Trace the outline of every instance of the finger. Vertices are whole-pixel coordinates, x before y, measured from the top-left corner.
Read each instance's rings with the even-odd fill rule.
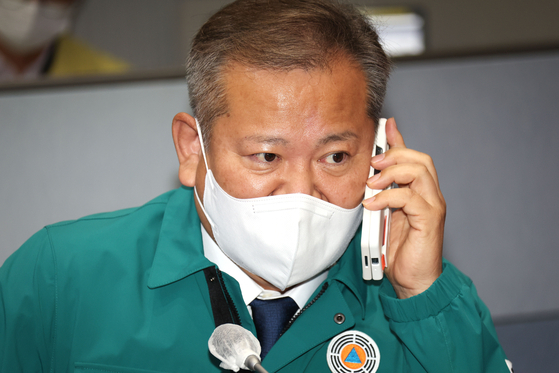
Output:
[[[394,182],[400,186],[407,186],[413,190],[433,205],[437,205],[441,204],[441,194],[437,185],[426,167],[422,164],[404,163],[405,164],[396,165],[389,167],[371,178],[367,182],[367,186],[372,189],[384,189]]]
[[[394,148],[401,147],[406,147],[404,140],[402,136],[397,127],[396,122],[394,118],[388,118],[386,125],[386,133],[389,146]]]
[[[444,209],[430,205],[427,201],[414,191],[408,188],[399,188],[397,189],[387,190],[383,191],[371,198],[363,201],[363,206],[369,210],[376,211],[387,207],[400,209],[404,212],[411,227],[419,231],[426,231],[426,227],[437,225],[444,220],[445,213]]]
[[[435,184],[439,187],[438,175],[432,159],[429,155],[412,149],[394,148],[385,153],[374,157],[371,159],[371,166],[376,169],[382,170],[393,165],[410,163],[419,164],[425,166],[434,180]]]
[[[369,210],[376,211],[388,207],[395,209],[401,209],[408,217],[417,216],[424,214],[432,208],[424,199],[407,187],[399,189],[387,190],[383,191],[372,197],[363,201],[364,207]]]

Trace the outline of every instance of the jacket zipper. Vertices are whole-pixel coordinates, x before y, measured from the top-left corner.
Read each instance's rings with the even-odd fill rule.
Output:
[[[239,312],[228,291],[222,276],[222,273],[216,265],[216,271],[219,283],[221,284],[222,289],[230,310],[233,318],[233,322],[238,325],[241,325],[241,321]]]
[[[305,306],[302,308],[300,312],[298,312],[292,317],[284,328],[280,335],[280,337],[286,332],[300,315],[313,305],[324,293],[328,287],[328,283],[326,282],[325,282],[322,287],[318,294]]]

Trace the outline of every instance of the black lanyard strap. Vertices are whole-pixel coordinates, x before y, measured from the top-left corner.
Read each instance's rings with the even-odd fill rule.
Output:
[[[241,325],[239,314],[237,309],[233,302],[231,297],[226,288],[223,280],[221,271],[214,266],[203,269],[208,287],[210,299],[215,325],[217,327],[226,323],[231,323]]]

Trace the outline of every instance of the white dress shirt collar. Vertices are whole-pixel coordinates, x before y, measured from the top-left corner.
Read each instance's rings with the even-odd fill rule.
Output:
[[[326,271],[317,276],[282,293],[264,289],[253,280],[230,259],[223,252],[209,235],[203,226],[201,226],[202,237],[205,257],[218,266],[221,271],[226,273],[232,277],[239,283],[244,301],[247,306],[256,298],[263,299],[271,299],[289,296],[296,302],[300,309],[304,307],[313,293],[327,277],[329,271]]]

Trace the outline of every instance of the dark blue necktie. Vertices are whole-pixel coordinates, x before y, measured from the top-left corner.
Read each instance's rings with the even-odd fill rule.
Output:
[[[298,306],[292,298],[288,297],[265,300],[256,299],[251,302],[252,314],[257,333],[257,337],[260,342],[262,350],[261,356],[262,360],[267,354],[271,348],[279,338],[281,333],[288,322],[298,310]]]

